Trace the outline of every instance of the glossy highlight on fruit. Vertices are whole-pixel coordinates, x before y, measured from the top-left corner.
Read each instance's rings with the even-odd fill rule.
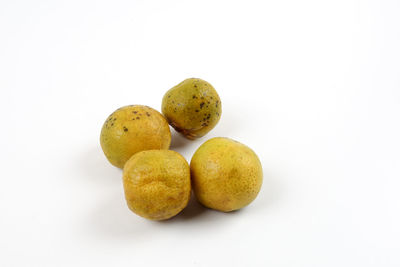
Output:
[[[162,100],[162,112],[172,127],[183,135],[189,139],[193,139],[202,137],[215,127],[221,116],[222,111],[220,98],[213,86],[207,82],[203,80],[195,78],[191,78],[185,80],[179,84],[167,91]]]
[[[263,176],[261,163],[257,155],[248,147],[232,139],[219,137],[210,139],[201,145],[194,154],[190,162],[192,184],[194,192],[199,202],[207,207],[221,211],[227,212],[239,209],[251,203],[257,196],[261,188]]]
[[[140,152],[132,156],[125,165],[123,172],[123,182],[126,200],[129,208],[135,213],[145,218],[153,220],[164,220],[174,216],[187,206],[190,196],[191,191],[190,170],[188,163],[179,153],[169,150],[150,150]]]
[[[111,164],[122,169],[127,160],[134,154],[143,150],[158,149],[169,149],[171,141],[171,135],[169,126],[165,118],[157,111],[147,106],[137,105],[133,105],[120,108],[113,112],[106,120],[101,130],[100,141],[101,146],[105,155]]]

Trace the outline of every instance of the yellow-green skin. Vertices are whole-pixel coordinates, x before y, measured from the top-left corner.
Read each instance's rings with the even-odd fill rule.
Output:
[[[262,167],[259,159],[255,152],[248,147],[238,142],[231,139],[218,137],[208,140],[199,147],[193,156],[190,164],[192,184],[194,192],[200,203],[207,207],[220,211],[227,212],[239,209],[249,204],[255,199],[259,192],[261,187],[263,178]]]
[[[169,150],[150,150],[140,152],[132,156],[125,165],[123,172],[123,182],[126,200],[129,208],[135,213],[145,218],[153,220],[164,220],[173,217],[186,207],[190,198],[191,189],[190,170],[188,163],[179,153]]]
[[[122,169],[127,160],[134,154],[143,150],[158,149],[169,149],[171,141],[171,134],[169,126],[165,118],[157,111],[147,106],[135,105],[123,107],[117,110],[110,115],[105,122],[101,130],[100,143],[105,155],[111,164]]]
[[[216,91],[211,84],[203,80],[195,78],[191,78],[185,80],[168,91],[165,94],[162,101],[162,112],[172,127],[189,139],[193,139],[202,137],[215,127],[219,120],[222,112],[221,105],[221,101]]]

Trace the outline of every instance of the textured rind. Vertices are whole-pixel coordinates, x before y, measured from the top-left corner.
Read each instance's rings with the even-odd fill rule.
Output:
[[[201,145],[194,154],[190,163],[192,184],[193,189],[196,196],[200,203],[207,207],[221,211],[227,212],[239,209],[251,203],[257,196],[261,188],[263,177],[261,162],[256,154],[248,147],[231,139],[225,138],[212,138]]]
[[[117,110],[110,115],[105,122],[101,130],[100,141],[101,146],[105,155],[111,164],[122,169],[127,160],[134,154],[140,151],[154,149],[169,149],[171,141],[171,134],[169,126],[163,115],[150,107],[138,105],[132,105],[130,106],[125,106]]]
[[[213,86],[207,82],[203,80],[195,78],[191,78],[185,80],[172,88],[164,95],[162,102],[162,112],[167,119],[170,125],[188,139],[194,139],[202,137],[215,127],[221,116],[222,110],[220,98]]]
[[[145,218],[153,220],[163,220],[168,219],[178,214],[181,210],[185,208],[190,198],[191,189],[190,170],[188,163],[179,153],[169,150],[150,150],[140,152],[131,157],[125,165],[123,173],[123,180],[125,196],[128,206],[133,212]]]

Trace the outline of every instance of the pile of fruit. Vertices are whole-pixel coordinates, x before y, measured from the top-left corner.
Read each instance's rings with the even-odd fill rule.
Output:
[[[100,141],[104,154],[112,165],[123,169],[123,182],[126,200],[129,208],[135,213],[145,218],[153,220],[164,220],[175,216],[187,206],[190,198],[192,189],[198,201],[206,207],[221,211],[227,212],[239,209],[251,203],[256,197],[260,190],[262,183],[262,167],[258,156],[248,147],[232,139],[219,137],[210,139],[201,145],[194,154],[189,165],[185,158],[178,153],[169,149],[171,141],[171,133],[168,123],[177,131],[187,138],[192,140],[203,136],[213,129],[220,119],[222,110],[220,98],[213,86],[204,80],[192,78],[185,80],[166,92],[162,100],[162,114],[148,106],[134,105],[119,108],[106,119],[101,131]]]

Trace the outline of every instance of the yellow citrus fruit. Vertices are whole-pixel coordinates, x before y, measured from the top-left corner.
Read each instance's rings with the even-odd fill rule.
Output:
[[[171,135],[169,126],[166,120],[161,113],[149,107],[140,105],[133,105],[123,107],[113,112],[106,120],[102,128],[100,138],[100,143],[104,153],[110,163],[117,167],[122,168],[127,160],[134,154],[140,151],[154,149],[169,149],[171,141]]]
[[[220,98],[213,86],[207,82],[203,80],[195,78],[191,78],[185,80],[168,91],[165,94],[162,101],[162,112],[172,127],[189,139],[195,139],[203,136],[216,126],[220,118],[222,111]]]
[[[137,153],[130,158],[124,166],[123,175],[123,181],[126,200],[129,208],[135,213],[145,218],[153,220],[164,220],[176,215],[187,206],[190,196],[191,191],[190,170],[188,163],[179,153],[169,150],[150,150]]]
[[[259,193],[262,183],[263,176],[261,163],[255,152],[248,147],[236,141],[226,138],[212,138],[201,145],[194,154],[190,162],[192,184],[194,192],[200,203],[207,207],[221,211],[227,212],[239,209],[251,203]]]

